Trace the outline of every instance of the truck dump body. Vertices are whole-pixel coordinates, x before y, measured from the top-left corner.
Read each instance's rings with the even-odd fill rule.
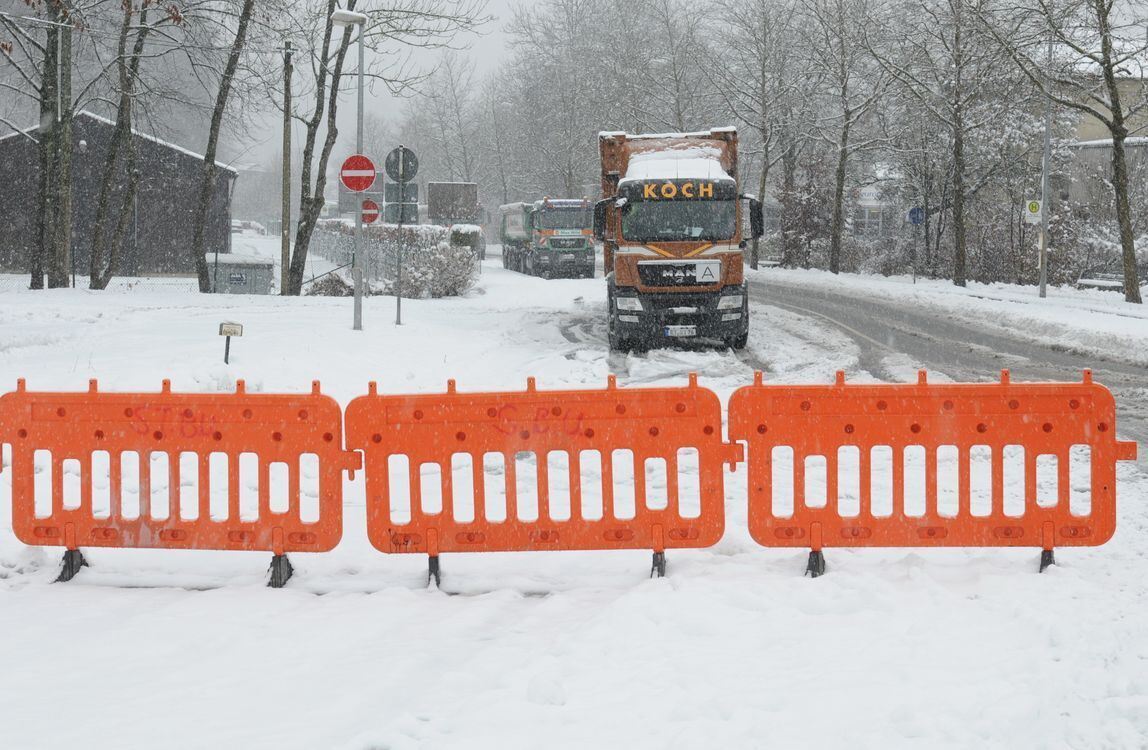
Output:
[[[744,344],[748,329],[748,310],[745,303],[740,205],[737,178],[737,133],[732,127],[704,132],[637,136],[620,133],[600,134],[604,256],[608,277],[611,342],[616,344],[647,343],[688,338],[715,338],[739,348]]]

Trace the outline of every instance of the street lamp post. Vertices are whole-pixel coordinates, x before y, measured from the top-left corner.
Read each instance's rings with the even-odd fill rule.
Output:
[[[368,18],[365,14],[339,9],[331,13],[331,20],[334,25],[346,28],[353,26],[359,26],[358,53],[358,104],[356,138],[356,153],[363,153],[364,68],[365,57],[364,46],[365,28]],[[362,240],[362,200],[357,200],[353,258],[352,259],[352,271],[354,290],[353,330],[362,330],[363,265]]]

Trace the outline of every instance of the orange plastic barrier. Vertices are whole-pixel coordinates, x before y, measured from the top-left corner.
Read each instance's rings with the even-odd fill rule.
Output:
[[[930,384],[922,371],[917,384],[847,385],[841,372],[830,386],[763,385],[760,372],[752,385],[735,391],[729,405],[729,439],[746,442],[749,477],[749,530],[763,547],[810,547],[809,572],[818,576],[824,569],[823,547],[1030,546],[1043,549],[1041,569],[1052,563],[1054,546],[1102,545],[1115,531],[1115,463],[1136,458],[1136,444],[1116,441],[1114,398],[1085,371],[1082,383],[1012,383],[1004,370],[999,384]]]
[[[100,392],[94,379],[86,393],[29,392],[21,379],[16,391],[0,396],[0,440],[12,445],[13,528],[25,544],[67,547],[61,580],[69,580],[83,563],[81,547],[265,550],[273,552],[272,585],[282,585],[292,572],[285,554],[295,551],[319,552],[333,549],[342,535],[342,471],[357,468],[358,455],[342,451],[341,407],[314,384],[310,395],[248,394],[240,380],[234,393],[173,394],[167,380],[159,393]]]
[[[691,376],[688,388],[617,388],[612,376],[605,390],[539,391],[530,378],[525,392],[458,393],[452,380],[445,394],[379,395],[373,382],[368,395],[354,399],[346,409],[348,446],[365,452],[368,534],[373,545],[382,552],[430,554],[431,575],[437,580],[439,553],[544,550],[589,550],[646,548],[654,551],[654,573],[664,574],[664,549],[711,546],[721,538],[724,524],[723,462],[740,460],[740,448],[723,443],[720,401]],[[684,465],[696,455],[696,473]]]

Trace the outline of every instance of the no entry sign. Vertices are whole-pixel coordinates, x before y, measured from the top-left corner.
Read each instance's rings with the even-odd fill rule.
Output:
[[[364,155],[356,154],[345,159],[340,171],[340,180],[349,191],[356,192],[362,192],[368,190],[375,180],[376,174],[375,166],[371,159]]]
[[[376,202],[369,200],[365,200],[362,204],[362,221],[366,224],[372,224],[379,218],[380,210]]]

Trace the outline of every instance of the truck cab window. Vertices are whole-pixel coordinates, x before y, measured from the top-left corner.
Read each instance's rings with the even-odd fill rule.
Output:
[[[622,208],[622,234],[625,240],[636,242],[705,240],[710,241],[728,240],[734,238],[736,226],[736,203],[732,200],[718,201],[630,201]]]
[[[593,226],[592,210],[586,208],[568,209],[551,209],[542,209],[541,214],[536,214],[536,226],[541,229],[587,229]]]

